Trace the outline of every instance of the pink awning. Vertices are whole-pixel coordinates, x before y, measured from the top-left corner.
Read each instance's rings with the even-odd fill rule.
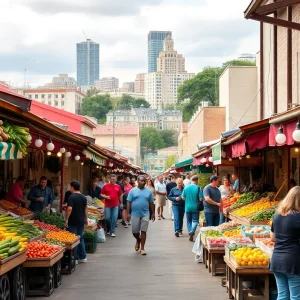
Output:
[[[231,145],[231,154],[233,158],[245,155],[247,151],[246,148],[246,141],[244,138],[236,142]]]
[[[276,125],[270,126],[269,135],[269,146],[277,146],[290,145],[294,145],[295,142],[292,136],[293,133],[296,127],[297,120],[295,120],[293,121],[288,123],[282,124],[283,131],[286,136],[286,142],[283,144],[277,144],[275,140],[275,136],[276,136],[278,132],[278,127],[279,129],[280,125]]]
[[[263,149],[269,146],[269,128],[266,128],[260,131],[254,132],[248,135],[246,139],[248,145],[248,149],[249,153],[254,152],[257,150]]]

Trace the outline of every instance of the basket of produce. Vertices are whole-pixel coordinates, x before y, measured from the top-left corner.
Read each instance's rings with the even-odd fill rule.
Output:
[[[54,225],[59,228],[62,229],[66,228],[65,227],[65,221],[63,217],[63,216],[55,214],[50,214],[43,212],[42,212],[35,215],[34,219],[48,224]]]
[[[0,203],[0,207],[6,211],[8,211],[16,215],[26,218],[32,217],[34,214],[29,210],[25,208],[20,207],[6,200],[1,200]]]
[[[224,249],[225,245],[229,244],[228,243],[228,240],[225,238],[221,237],[218,237],[214,238],[206,238],[208,248],[212,250],[220,250]]]
[[[230,238],[238,237],[238,238],[243,236],[243,234],[241,230],[240,225],[239,227],[233,228],[228,229],[222,232],[225,237]]]
[[[229,260],[230,256],[230,252],[233,251],[237,250],[237,249],[245,247],[250,248],[254,248],[256,247],[252,241],[251,239],[247,241],[245,240],[241,240],[241,242],[238,242],[234,240],[228,239],[229,243],[225,246],[225,255]]]
[[[230,252],[230,261],[238,268],[268,268],[269,266],[269,256],[258,248],[253,248],[243,247],[236,250]]]
[[[258,212],[258,213],[251,217],[250,222],[251,225],[264,225],[262,224],[268,225],[274,216],[276,211],[276,207],[273,208],[269,210]]]
[[[270,230],[266,226],[250,225],[248,226],[242,226],[243,235],[252,239],[253,240],[255,240],[255,238],[266,238],[270,237]]]
[[[39,228],[45,231],[55,231],[57,232],[61,230],[60,228],[59,228],[55,225],[48,224],[37,220],[34,220],[34,225],[35,225]]]
[[[272,239],[268,238],[256,238],[255,241],[256,246],[260,248],[265,252],[271,257],[273,253],[275,244],[276,243],[270,240]]]
[[[76,242],[79,238],[79,237],[72,233],[64,230],[62,230],[57,232],[55,231],[50,231],[46,234],[46,238],[48,239],[52,239],[60,241],[66,244],[72,244]]]
[[[270,201],[269,198],[263,198],[259,200],[247,205],[235,210],[230,213],[231,214],[235,216],[242,217],[249,217],[258,212],[266,210],[276,206],[280,202],[276,201]]]
[[[232,228],[234,228],[240,225],[238,222],[234,221],[229,221],[231,222],[226,222],[218,226],[218,229],[222,231]]]
[[[48,244],[53,245],[64,247],[65,247],[65,243],[62,242],[54,239],[43,238],[41,241]]]
[[[223,213],[226,215],[231,209],[230,207],[235,203],[238,201],[241,196],[241,195],[237,193],[236,192],[233,196],[228,199],[223,201]]]
[[[97,235],[96,237],[97,232],[95,231],[89,230],[85,230],[84,232],[84,236],[85,248],[87,253],[92,253],[96,252],[97,248]]]

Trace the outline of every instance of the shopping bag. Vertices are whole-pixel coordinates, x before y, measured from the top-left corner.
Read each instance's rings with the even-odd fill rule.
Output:
[[[101,229],[97,229],[97,243],[104,243],[106,241],[105,232],[103,228],[99,228]]]
[[[199,233],[194,243],[194,245],[192,251],[195,255],[195,261],[199,263],[202,263],[203,261],[203,247],[201,242],[200,233]]]

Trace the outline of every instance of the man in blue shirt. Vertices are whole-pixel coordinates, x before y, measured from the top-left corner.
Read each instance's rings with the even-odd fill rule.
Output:
[[[48,187],[47,186],[47,178],[46,176],[42,176],[38,185],[32,187],[27,197],[27,199],[31,201],[29,208],[32,211],[36,213],[41,212],[45,209],[43,208],[50,209],[52,202],[53,204],[54,196],[52,190]]]
[[[136,252],[140,250],[141,255],[146,255],[146,252],[144,248],[146,240],[146,234],[148,227],[150,218],[155,222],[155,215],[154,202],[153,195],[151,189],[145,188],[146,182],[146,176],[138,176],[138,186],[130,190],[127,199],[127,208],[131,213],[132,233],[136,240],[135,248]]]

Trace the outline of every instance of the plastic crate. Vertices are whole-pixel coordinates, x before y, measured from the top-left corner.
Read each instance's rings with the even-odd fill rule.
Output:
[[[84,237],[84,240],[86,253],[92,253],[96,252],[97,248],[97,244],[96,235],[92,237]]]

